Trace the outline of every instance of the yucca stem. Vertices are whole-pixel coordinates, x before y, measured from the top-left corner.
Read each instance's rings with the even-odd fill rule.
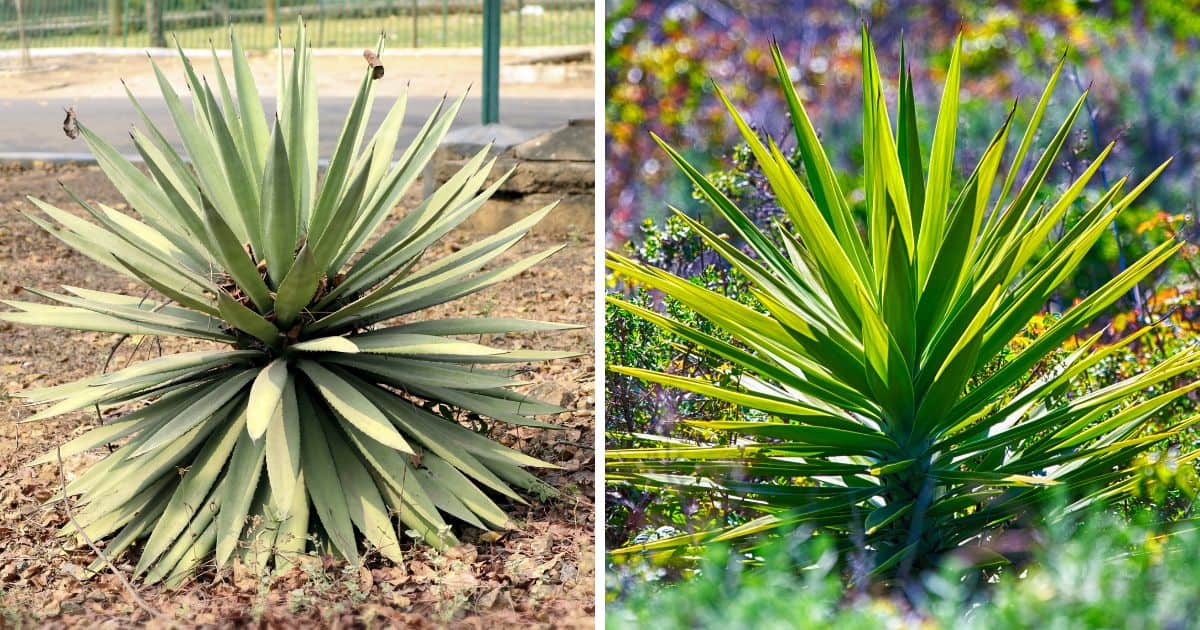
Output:
[[[934,477],[930,474],[932,466],[932,455],[920,455],[908,468],[896,473],[884,475],[879,480],[885,489],[882,495],[888,505],[913,505],[912,509],[877,532],[879,542],[876,548],[888,555],[917,542],[916,547],[911,550],[902,561],[906,567],[914,565],[914,561],[924,557],[931,557],[936,551],[936,531],[925,529],[926,513],[934,495],[936,483]]]

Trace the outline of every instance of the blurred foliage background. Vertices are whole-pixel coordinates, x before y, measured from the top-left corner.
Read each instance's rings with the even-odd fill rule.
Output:
[[[799,628],[951,630],[1037,629],[1194,628],[1200,597],[1195,587],[1200,571],[1195,559],[1200,552],[1200,531],[1180,531],[1169,544],[1153,527],[1121,521],[1104,514],[1090,514],[1076,523],[1044,532],[1029,545],[1031,562],[1019,577],[1012,571],[983,586],[978,577],[954,560],[923,577],[915,602],[861,588],[848,588],[832,568],[835,554],[825,540],[800,530],[764,545],[752,567],[725,548],[716,547],[703,554],[689,579],[668,588],[641,587],[627,590],[624,598],[605,607],[608,628]],[[609,573],[610,593],[619,578]]]
[[[711,223],[717,221],[654,143],[649,133],[657,133],[706,173],[761,226],[780,213],[711,85],[716,81],[756,128],[791,147],[790,125],[767,47],[777,39],[850,201],[861,200],[861,109],[859,24],[865,21],[875,40],[893,111],[901,41],[913,71],[916,97],[926,116],[919,120],[926,155],[941,83],[955,34],[964,32],[964,71],[956,164],[974,164],[1016,99],[1018,110],[1017,138],[1055,64],[1065,55],[1067,65],[1046,119],[1061,120],[1081,91],[1090,88],[1089,104],[1044,191],[1049,195],[1066,186],[1109,141],[1117,140],[1092,196],[1123,175],[1144,176],[1169,156],[1175,161],[1093,251],[1043,315],[1030,321],[1023,344],[1036,337],[1056,312],[1097,287],[1155,244],[1174,238],[1188,243],[1173,263],[1126,298],[1122,308],[1090,326],[1109,342],[1151,327],[1123,352],[1097,366],[1078,382],[1079,391],[1103,387],[1200,341],[1196,323],[1200,320],[1200,229],[1195,212],[1200,190],[1200,0],[1035,1],[765,0],[697,0],[689,2],[609,2],[606,23],[606,179],[607,246],[753,305],[744,283],[679,220],[666,218],[672,205]],[[608,445],[632,447],[646,434],[693,441],[679,420],[741,418],[738,408],[610,373],[606,380]],[[677,534],[710,523],[735,524],[745,517],[718,494],[693,494],[682,500],[610,484],[606,504],[606,544],[611,548]],[[728,367],[696,355],[685,342],[611,307],[606,314],[606,347],[609,363],[670,371],[727,382],[738,377]],[[1130,463],[1140,469],[1141,498],[1112,508],[1114,522],[1129,523],[1152,516],[1153,530],[1191,517],[1198,484],[1194,464],[1177,464],[1174,454],[1200,445],[1200,434],[1191,432],[1185,443]],[[629,589],[630,584],[692,576],[695,565],[610,566],[609,597],[623,597],[625,621],[640,619],[639,605],[652,612],[670,608],[672,601]],[[713,334],[702,319],[663,296],[642,291],[633,300]],[[1162,418],[1167,423],[1199,406],[1195,392],[1175,404]],[[723,578],[708,576],[676,595],[684,602]],[[1052,550],[1043,555],[1051,560],[1069,552]],[[706,614],[682,605],[680,614]],[[1079,212],[1096,199],[1081,199]]]

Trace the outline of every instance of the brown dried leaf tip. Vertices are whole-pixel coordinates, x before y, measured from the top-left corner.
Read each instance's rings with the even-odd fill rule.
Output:
[[[69,106],[65,108],[66,114],[63,124],[63,131],[69,139],[76,139],[79,134],[79,130],[76,118],[76,113],[73,106]]]
[[[380,61],[378,56],[375,52],[368,49],[363,51],[363,56],[364,58],[372,69],[372,80],[378,80],[384,76],[384,67]]]

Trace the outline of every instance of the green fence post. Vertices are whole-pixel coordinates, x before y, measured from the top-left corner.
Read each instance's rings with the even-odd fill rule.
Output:
[[[448,15],[449,13],[448,0],[442,0],[442,48],[448,47]]]
[[[128,45],[129,22],[130,18],[130,4],[131,0],[124,0],[122,13],[121,36],[121,43],[122,47],[127,47]]]
[[[517,32],[516,37],[516,43],[517,47],[521,47],[523,44],[523,12],[524,4],[523,0],[517,0],[517,24],[516,28]]]
[[[499,117],[499,67],[501,4],[501,0],[484,0],[483,13],[483,45],[482,49],[483,67],[482,120],[483,125],[499,123]]]
[[[412,0],[411,4],[412,20],[412,48],[419,48],[418,21],[419,12],[418,11],[418,0]]]

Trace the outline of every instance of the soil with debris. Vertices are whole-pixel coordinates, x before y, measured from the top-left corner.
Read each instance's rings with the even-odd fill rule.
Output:
[[[83,570],[95,557],[88,547],[70,548],[55,533],[68,519],[61,506],[43,504],[61,485],[58,464],[29,467],[25,463],[97,424],[96,415],[80,412],[37,423],[17,424],[29,411],[10,395],[25,388],[54,385],[97,373],[109,355],[118,335],[0,324],[0,546],[0,627],[25,624],[64,627],[99,627],[203,625],[344,626],[479,627],[593,627],[594,611],[594,410],[592,234],[530,236],[497,263],[501,265],[560,241],[570,244],[554,258],[496,289],[432,309],[431,316],[510,316],[581,324],[581,329],[504,340],[530,348],[578,350],[581,356],[540,366],[528,375],[526,392],[571,410],[549,420],[564,427],[560,431],[494,427],[493,438],[562,468],[536,473],[563,493],[558,498],[503,505],[521,526],[497,538],[466,526],[459,531],[463,545],[443,553],[407,541],[402,567],[371,557],[360,571],[315,554],[287,573],[261,579],[243,570],[206,571],[176,591],[136,585],[138,595],[162,616],[151,617],[112,571],[81,581]],[[53,288],[64,284],[142,296],[145,288],[72,251],[19,214],[33,208],[23,197],[31,194],[68,210],[73,206],[55,180],[60,180],[85,198],[124,208],[97,167],[48,166],[31,169],[0,167],[0,293],[3,299],[37,300],[21,286]],[[124,344],[111,360],[113,369],[153,355],[195,349],[197,342],[164,339],[161,348],[154,342]],[[103,456],[103,449],[68,459],[63,470],[68,480]],[[453,233],[444,243],[446,253],[461,247],[479,235]],[[129,551],[115,562],[127,575],[136,560]]]

